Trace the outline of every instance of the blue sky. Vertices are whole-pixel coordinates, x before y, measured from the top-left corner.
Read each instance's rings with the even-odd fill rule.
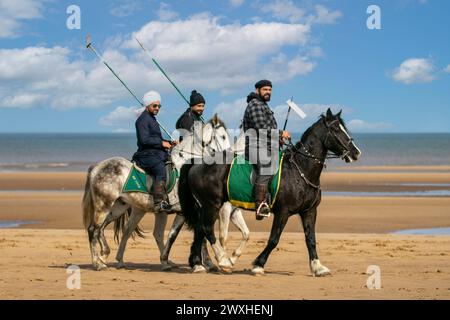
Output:
[[[271,106],[282,126],[287,108],[285,101],[292,96],[308,115],[304,121],[292,114],[287,128],[292,132],[302,132],[329,106],[335,111],[343,110],[343,116],[353,132],[450,132],[450,44],[448,37],[450,14],[450,2],[443,0],[340,1],[240,0],[208,1],[204,0],[184,1],[125,0],[105,1],[0,0],[0,132],[133,132],[138,105],[115,78],[85,46],[85,35],[90,33],[95,47],[139,97],[152,88],[160,91],[163,98],[160,120],[171,132],[178,117],[187,106],[132,38],[137,35],[188,98],[192,89],[197,89],[207,100],[205,118],[210,118],[216,111],[232,129],[238,127],[245,108],[245,98],[257,80],[268,77],[274,84]],[[378,5],[381,11],[381,30],[368,30],[366,21],[370,15],[366,11],[370,4]],[[81,29],[68,30],[66,9],[73,4],[81,9]]]

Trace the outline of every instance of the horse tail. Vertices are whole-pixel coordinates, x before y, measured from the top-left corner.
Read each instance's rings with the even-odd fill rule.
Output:
[[[186,164],[181,167],[179,181],[178,192],[181,209],[185,218],[185,222],[187,225],[189,230],[194,230],[196,226],[198,226],[200,218],[198,210],[199,210],[198,204],[193,195],[190,189],[188,181],[188,175],[189,171],[193,165],[191,164]]]
[[[82,201],[83,224],[86,230],[87,230],[93,221],[94,219],[94,208],[90,182],[91,178],[91,173],[95,165],[91,165],[88,169],[86,181],[85,185],[85,189]]]
[[[126,214],[122,214],[118,219],[114,220],[114,239],[116,243],[120,243],[120,239],[126,228],[127,223],[132,212],[132,207],[128,208]],[[141,238],[145,238],[145,234],[144,236],[145,231],[138,225],[132,233],[131,236],[133,240],[134,240],[136,236],[140,237]]]

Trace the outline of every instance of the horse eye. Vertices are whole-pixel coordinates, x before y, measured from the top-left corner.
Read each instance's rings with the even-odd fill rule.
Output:
[[[225,134],[224,136],[223,134],[222,139],[225,140],[226,138]]]

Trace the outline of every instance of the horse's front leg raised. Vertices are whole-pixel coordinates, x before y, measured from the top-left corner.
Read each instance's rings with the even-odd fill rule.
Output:
[[[283,230],[288,220],[288,213],[282,211],[274,215],[274,218],[269,239],[267,244],[265,248],[258,257],[254,260],[253,265],[252,272],[256,275],[260,275],[264,274],[264,266],[272,250],[276,247],[278,243]]]
[[[315,231],[315,227],[317,212],[317,208],[314,208],[305,213],[301,214],[301,216],[305,237],[305,239],[308,250],[310,262],[310,269],[313,276],[324,276],[332,274],[329,269],[321,264],[317,254],[316,247]]]

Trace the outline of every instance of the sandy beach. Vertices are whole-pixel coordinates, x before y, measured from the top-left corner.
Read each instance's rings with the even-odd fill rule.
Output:
[[[245,215],[251,234],[251,239],[233,274],[191,274],[187,261],[192,234],[184,229],[174,246],[171,259],[181,266],[170,272],[160,272],[158,249],[152,236],[153,216],[145,216],[142,226],[149,232],[147,238],[129,242],[125,257],[127,270],[116,270],[114,261],[117,245],[113,242],[111,229],[106,230],[112,252],[109,258],[110,268],[99,273],[91,268],[87,236],[82,227],[80,208],[85,172],[68,172],[0,173],[0,221],[21,220],[35,222],[16,229],[0,229],[0,299],[291,299],[450,299],[450,236],[391,235],[394,231],[408,229],[450,227],[450,196],[361,196],[356,193],[351,196],[331,195],[335,192],[355,192],[410,193],[441,190],[450,190],[450,167],[398,167],[394,170],[386,166],[346,171],[325,172],[322,177],[324,196],[319,209],[317,225],[318,251],[322,262],[332,270],[332,277],[314,278],[310,276],[301,224],[297,217],[291,218],[276,250],[272,253],[266,266],[266,275],[262,277],[252,276],[249,271],[251,262],[265,246],[272,220],[256,221],[252,212]],[[81,268],[82,286],[81,290],[67,290],[66,285],[66,266],[76,264]],[[371,265],[378,265],[381,270],[382,289],[368,290],[366,268]],[[232,228],[229,252],[236,245],[240,235]]]

